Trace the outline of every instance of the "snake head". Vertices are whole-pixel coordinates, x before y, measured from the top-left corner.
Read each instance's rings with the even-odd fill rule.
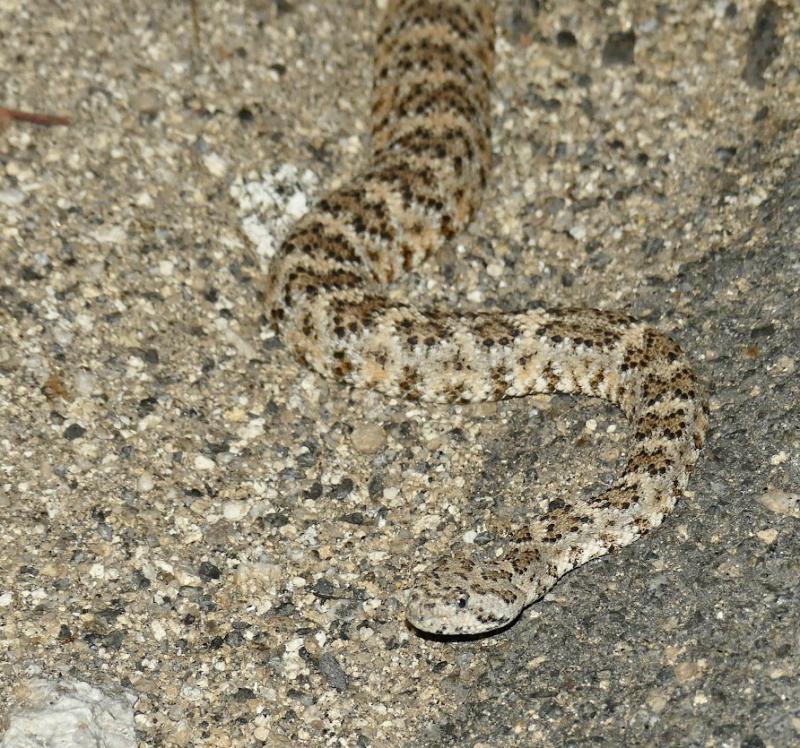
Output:
[[[418,577],[414,586],[410,591],[406,614],[409,622],[416,629],[431,634],[448,636],[471,635],[486,633],[502,628],[515,620],[527,603],[525,593],[514,584],[514,574],[508,563],[490,563],[479,566],[465,556],[441,560],[429,571]]]

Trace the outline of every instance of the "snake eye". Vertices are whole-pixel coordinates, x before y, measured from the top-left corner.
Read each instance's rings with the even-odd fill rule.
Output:
[[[460,609],[462,609],[466,608],[467,604],[467,599],[464,597],[462,597],[458,599],[457,604]]]

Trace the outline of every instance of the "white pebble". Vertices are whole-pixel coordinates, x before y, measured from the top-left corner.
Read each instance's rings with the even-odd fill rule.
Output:
[[[96,383],[96,378],[90,371],[81,370],[76,373],[74,380],[75,391],[81,396],[86,397],[90,396],[94,390]]]
[[[64,680],[52,681],[38,679],[19,686],[15,691],[24,695],[19,710],[9,716],[6,731],[0,740],[0,748],[38,748],[42,746],[69,746],[73,748],[85,748],[100,746],[107,748],[134,748],[137,744],[134,727],[133,698],[127,695],[121,696],[103,692],[88,683]]]
[[[166,631],[163,625],[160,621],[154,620],[150,622],[150,628],[156,641],[163,641],[166,636]]]
[[[25,199],[25,193],[17,189],[9,188],[4,190],[0,190],[0,203],[8,207],[16,207],[22,204]]]
[[[502,276],[504,271],[504,265],[499,262],[490,262],[487,266],[487,273],[490,277],[494,278],[498,278]]]
[[[137,207],[148,208],[152,207],[154,203],[152,198],[150,194],[146,191],[141,191],[137,196],[135,200]]]
[[[569,229],[569,233],[571,237],[578,241],[585,239],[586,235],[586,230],[583,226],[579,225],[575,225]]]
[[[224,176],[227,170],[227,164],[225,160],[217,154],[213,153],[209,153],[203,156],[203,161],[204,165],[210,174],[215,177],[220,178]]]
[[[154,485],[154,481],[152,475],[145,473],[140,476],[137,482],[137,487],[139,491],[145,493],[153,489]]]
[[[306,197],[302,192],[296,192],[290,199],[287,204],[286,209],[287,214],[294,218],[298,218],[304,215],[307,211],[308,207]]]
[[[91,233],[92,238],[98,243],[107,244],[124,244],[127,239],[127,235],[124,229],[119,226],[105,225],[98,228]]]
[[[233,522],[240,520],[248,514],[249,506],[247,502],[239,500],[230,500],[224,502],[222,507],[223,513],[223,517],[227,520]]]
[[[216,464],[213,460],[203,455],[199,454],[194,457],[194,465],[195,469],[202,471],[208,471],[212,470],[216,468]]]

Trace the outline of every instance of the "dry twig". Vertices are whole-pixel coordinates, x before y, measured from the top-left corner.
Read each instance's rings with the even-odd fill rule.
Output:
[[[15,121],[44,126],[68,125],[72,122],[69,117],[16,110],[0,107],[0,129],[3,129]]]

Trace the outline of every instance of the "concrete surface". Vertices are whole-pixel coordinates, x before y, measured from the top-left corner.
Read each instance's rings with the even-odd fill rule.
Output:
[[[631,547],[573,572],[513,627],[489,639],[443,642],[418,638],[402,623],[402,585],[416,568],[465,540],[482,543],[496,518],[518,520],[548,500],[606,484],[625,460],[627,427],[615,411],[587,401],[552,397],[467,407],[421,407],[342,389],[303,370],[284,351],[261,315],[259,290],[273,247],[303,204],[359,167],[366,147],[370,56],[380,3],[283,0],[199,3],[197,40],[188,3],[113,2],[61,3],[0,0],[0,106],[71,115],[70,127],[42,128],[12,122],[0,135],[0,725],[23,704],[32,678],[71,679],[132,697],[140,745],[209,746],[788,746],[800,742],[800,413],[800,247],[799,14],[793,2],[499,2],[495,111],[496,166],[480,220],[453,246],[393,291],[422,303],[512,308],[543,302],[627,309],[675,335],[707,380],[712,411],[711,438],[683,501],[661,529]]]

